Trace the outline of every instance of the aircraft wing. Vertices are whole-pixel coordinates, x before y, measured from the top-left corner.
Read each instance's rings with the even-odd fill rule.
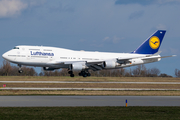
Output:
[[[129,63],[129,60],[138,58],[142,58],[142,60],[146,60],[155,59],[162,58],[173,57],[177,55],[165,56],[157,56],[160,52],[155,54],[147,56],[146,55],[143,59],[143,56],[130,57],[124,58],[118,58],[116,59],[118,63],[121,63],[119,64],[123,63],[124,64]],[[94,71],[105,69],[104,66],[104,62],[107,62],[105,61],[98,61],[100,62],[95,61],[93,62],[87,62],[88,67]]]
[[[130,63],[131,60],[134,59],[146,57],[147,56],[133,56],[135,57],[130,57],[120,58],[122,57],[117,58],[117,62],[120,64],[125,64]]]
[[[47,64],[51,64],[55,65],[66,64],[72,64],[78,62],[85,62],[89,64],[99,64],[105,62],[101,60],[96,60],[98,61],[52,61]]]
[[[155,53],[155,57],[153,53],[153,55],[142,56],[128,57],[123,57],[123,58],[121,57],[108,60],[95,60],[79,61],[52,61],[47,64],[55,65],[59,65],[63,64],[65,65],[77,63],[85,63],[88,68],[94,70],[92,71],[96,71],[100,70],[105,69],[105,62],[108,61],[115,61],[120,64],[125,64],[129,63],[131,59],[141,58],[143,60],[148,60],[162,58],[173,57],[177,55],[165,56],[160,56],[156,54]]]
[[[101,60],[97,60],[93,61],[52,61],[47,64],[56,65],[62,65],[62,64],[66,65],[76,63],[80,63],[85,62],[85,63],[88,67],[94,71],[100,70],[104,69],[103,63],[105,62]]]
[[[48,62],[48,64],[57,65],[66,64],[70,64],[78,62],[85,62],[83,61],[50,61],[52,62]]]

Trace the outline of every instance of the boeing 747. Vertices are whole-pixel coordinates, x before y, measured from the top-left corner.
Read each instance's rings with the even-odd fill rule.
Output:
[[[22,45],[16,46],[11,50],[3,54],[2,57],[6,60],[13,63],[18,64],[19,68],[19,73],[23,72],[21,67],[22,65],[29,66],[44,67],[42,68],[46,71],[51,71],[57,69],[63,68],[67,68],[69,73],[71,77],[74,77],[73,71],[79,70],[79,76],[87,77],[92,75],[89,72],[90,69],[94,71],[97,71],[105,69],[116,69],[133,66],[138,65],[155,62],[160,61],[162,57],[163,58],[175,56],[174,55],[170,56],[160,56],[159,48],[162,42],[164,36],[166,32],[165,30],[158,30],[153,34],[138,47],[137,49],[130,53],[120,53],[98,52],[77,51],[66,49],[53,47],[37,46],[28,46]]]

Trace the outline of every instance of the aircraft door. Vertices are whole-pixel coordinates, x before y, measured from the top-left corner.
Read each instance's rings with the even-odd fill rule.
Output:
[[[49,61],[53,61],[53,56],[49,56]]]
[[[27,60],[30,60],[31,58],[31,56],[30,55],[26,55]]]

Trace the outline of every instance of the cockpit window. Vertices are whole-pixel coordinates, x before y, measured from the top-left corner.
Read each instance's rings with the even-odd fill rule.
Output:
[[[15,47],[12,49],[19,49],[19,47]]]

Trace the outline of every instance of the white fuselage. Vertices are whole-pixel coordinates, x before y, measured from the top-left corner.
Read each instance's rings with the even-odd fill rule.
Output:
[[[155,59],[145,60],[141,60],[146,57],[148,56],[144,54],[120,53],[116,53],[102,52],[93,52],[81,51],[77,51],[60,48],[53,47],[35,46],[16,46],[15,48],[3,54],[3,58],[13,63],[21,65],[33,66],[42,67],[64,68],[68,68],[69,66],[68,61],[71,65],[71,63],[78,62],[85,62],[90,63],[102,61],[112,61],[116,62],[116,64],[115,68],[126,67],[132,66],[135,65],[142,64],[159,61],[160,59],[161,58]],[[123,64],[117,62],[117,59],[122,59],[125,58],[131,58],[129,63]],[[61,63],[67,63],[65,64],[59,64]]]

